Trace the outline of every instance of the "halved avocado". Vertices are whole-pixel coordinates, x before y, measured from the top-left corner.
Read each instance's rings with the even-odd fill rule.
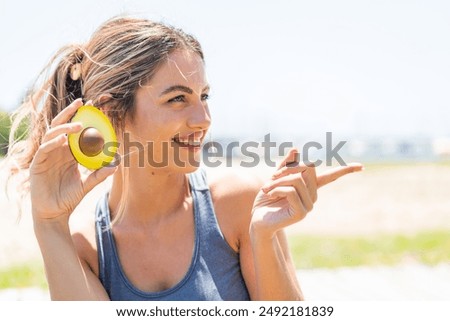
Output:
[[[96,107],[88,105],[80,107],[74,116],[71,121],[82,123],[83,129],[77,133],[68,135],[68,141],[70,149],[77,162],[89,169],[96,170],[109,164],[113,161],[118,148],[118,144],[115,132],[108,118]]]

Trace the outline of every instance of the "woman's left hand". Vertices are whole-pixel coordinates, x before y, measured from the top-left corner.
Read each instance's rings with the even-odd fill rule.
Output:
[[[356,163],[338,167],[317,176],[316,171],[314,166],[308,166],[298,162],[297,158],[299,154],[296,149],[291,149],[279,166],[277,170],[272,177],[272,180],[264,185],[257,195],[253,205],[251,225],[251,232],[256,232],[260,235],[265,235],[270,238],[274,236],[277,231],[295,223],[301,220],[313,209],[313,205],[317,199],[317,189],[347,174],[362,170],[362,165]]]

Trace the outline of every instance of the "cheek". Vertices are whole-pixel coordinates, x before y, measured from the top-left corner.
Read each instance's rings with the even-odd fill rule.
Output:
[[[169,141],[177,134],[184,131],[186,120],[185,116],[172,114],[161,112],[156,112],[149,115],[136,115],[134,119],[127,122],[125,127],[127,132],[129,132],[131,136],[138,138],[140,140],[144,139],[148,141],[152,141],[156,142],[161,141]]]

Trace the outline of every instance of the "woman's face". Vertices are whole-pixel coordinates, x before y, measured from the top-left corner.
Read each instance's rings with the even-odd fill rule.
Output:
[[[177,51],[169,55],[167,61],[156,72],[149,83],[143,84],[136,94],[134,116],[126,120],[124,141],[122,143],[124,155],[129,154],[130,158],[129,166],[150,167],[158,171],[178,171],[189,172],[193,171],[198,167],[201,156],[201,146],[211,122],[207,101],[209,92],[209,88],[202,59],[197,54],[187,51]]]

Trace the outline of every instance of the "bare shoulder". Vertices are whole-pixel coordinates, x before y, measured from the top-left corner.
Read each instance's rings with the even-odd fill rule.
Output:
[[[208,181],[212,196],[216,202],[225,199],[229,200],[231,198],[236,199],[236,198],[240,199],[253,196],[254,198],[264,182],[263,178],[255,173],[254,171],[248,171],[232,169],[226,169],[224,170],[220,170],[207,172],[208,177]]]
[[[82,219],[78,218],[72,219],[70,223],[72,239],[80,260],[85,262],[96,275],[98,275],[98,267],[97,248],[95,230],[95,222],[94,217],[85,217],[88,215],[84,215]]]
[[[234,250],[238,251],[241,238],[243,233],[247,233],[250,221],[253,203],[256,196],[265,181],[264,178],[253,171],[227,169],[207,172],[208,182],[218,222],[221,229],[228,243]]]

